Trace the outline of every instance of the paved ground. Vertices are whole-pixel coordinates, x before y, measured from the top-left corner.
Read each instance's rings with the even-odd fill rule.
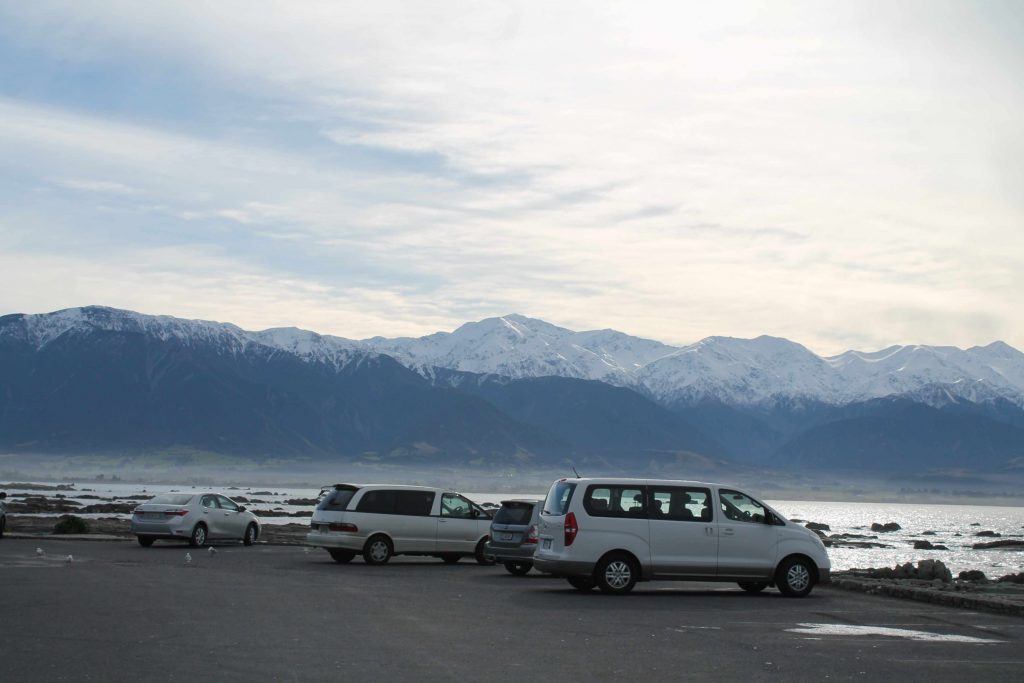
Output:
[[[773,590],[752,597],[727,584],[642,583],[632,595],[619,598],[575,592],[563,581],[536,575],[513,577],[499,567],[480,567],[466,560],[451,567],[433,559],[395,558],[388,566],[336,565],[324,552],[277,546],[219,546],[217,554],[167,544],[144,549],[130,542],[94,542],[4,538],[0,545],[0,681],[92,680],[289,681],[294,680],[541,681],[840,680],[1019,681],[1024,659],[1024,619],[821,588],[804,600],[785,599]]]

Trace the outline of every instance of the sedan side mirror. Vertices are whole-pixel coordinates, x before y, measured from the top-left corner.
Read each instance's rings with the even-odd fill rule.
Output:
[[[247,508],[243,505],[244,506],[239,506],[238,509],[239,512],[245,512]]]

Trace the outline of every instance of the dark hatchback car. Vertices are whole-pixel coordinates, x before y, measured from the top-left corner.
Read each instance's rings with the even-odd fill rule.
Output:
[[[503,502],[493,519],[490,528],[490,539],[486,546],[485,553],[501,563],[511,573],[517,575],[526,575],[533,566],[533,556],[537,547],[539,515],[542,501],[532,500],[508,500]]]

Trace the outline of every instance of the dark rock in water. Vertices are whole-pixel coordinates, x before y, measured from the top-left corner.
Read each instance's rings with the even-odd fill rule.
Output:
[[[816,531],[831,531],[830,527],[828,524],[812,522],[805,523],[805,528]]]
[[[14,489],[40,491],[75,491],[74,485],[67,485],[63,484],[55,485],[50,485],[27,483],[22,483],[12,482],[5,484],[0,484],[0,489]]]
[[[313,513],[309,510],[293,512],[288,512],[279,508],[277,509],[268,511],[264,510],[254,510],[251,512],[260,517],[311,517]]]
[[[871,524],[871,530],[877,532],[891,532],[900,530],[902,528],[899,524],[894,522],[890,522],[882,524],[876,522]]]
[[[840,534],[835,534],[829,537],[832,539],[876,539],[879,537],[876,535],[866,535],[847,533],[842,533]]]
[[[910,562],[891,568],[879,568],[857,569],[849,570],[854,574],[863,574],[871,578],[894,579],[915,579],[929,581],[937,579],[945,583],[952,581],[951,573],[941,560],[920,560],[916,568]]]
[[[919,550],[923,549],[930,550],[949,550],[946,546],[940,544],[934,545],[930,542],[926,540],[917,540],[913,542],[914,549]]]
[[[250,502],[249,499],[243,496],[239,496],[235,495],[237,496],[232,496],[232,500],[236,502],[242,503],[246,503]]]
[[[313,498],[299,498],[297,499],[289,499],[283,502],[288,505],[305,506],[315,506],[318,502],[318,500]]]
[[[81,506],[81,504],[74,501],[66,500],[49,499],[41,496],[30,496],[18,501],[11,501],[7,503],[8,512],[27,513],[70,512],[78,511]]]
[[[1022,573],[1007,575],[999,578],[996,582],[1003,583],[1007,583],[1024,584],[1024,572],[1020,572]]]
[[[975,523],[971,523],[970,526],[974,527],[979,526],[981,526],[981,524],[976,522]]]
[[[137,506],[135,503],[101,503],[91,505],[81,508],[80,512],[87,513],[116,513],[129,514],[133,512]]]
[[[920,534],[923,536],[935,536],[937,532],[928,530],[929,531],[924,531]]]
[[[796,524],[803,524],[807,521],[805,520],[794,518],[793,518],[788,521],[795,523]]]
[[[972,549],[983,549],[1006,548],[1015,548],[1024,549],[1024,541],[1006,539],[997,541],[976,543],[972,545]]]
[[[270,491],[255,491],[257,492],[252,492],[252,495],[275,495]]]
[[[981,570],[969,570],[967,571],[961,571],[957,578],[961,581],[976,581],[987,582],[988,578]]]
[[[1000,533],[989,530],[982,530],[984,531],[977,532],[974,536],[981,537],[1001,537]]]

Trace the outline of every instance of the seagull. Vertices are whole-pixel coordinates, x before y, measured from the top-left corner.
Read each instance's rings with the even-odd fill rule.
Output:
[[[38,546],[35,551],[37,556],[41,556],[45,555],[45,553],[42,548],[38,548]]]
[[[70,565],[73,561],[73,557],[70,553],[65,558],[65,564]]]
[[[217,550],[212,546],[208,546],[208,551],[209,555],[214,556],[217,552]]]
[[[304,553],[309,554],[311,549],[307,546],[305,547],[304,548]]]
[[[187,564],[191,564],[192,560],[191,554],[190,553],[186,553],[185,559],[185,563]]]

